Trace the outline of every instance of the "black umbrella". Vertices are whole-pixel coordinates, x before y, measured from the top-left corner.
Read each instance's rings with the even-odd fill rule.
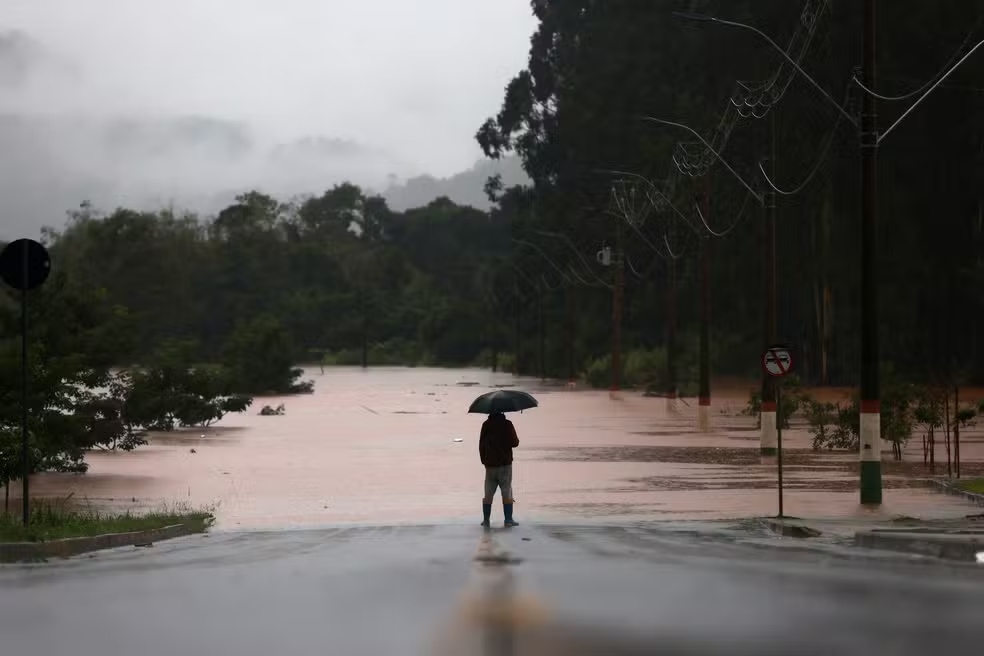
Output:
[[[488,414],[514,412],[537,407],[539,402],[529,394],[524,392],[511,390],[497,390],[482,395],[475,399],[469,408],[468,413]]]

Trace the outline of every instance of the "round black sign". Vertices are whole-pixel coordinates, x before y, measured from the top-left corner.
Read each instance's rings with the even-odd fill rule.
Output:
[[[0,254],[0,277],[8,285],[18,290],[31,290],[41,286],[48,278],[51,268],[51,261],[47,249],[37,241],[29,239],[20,239],[8,244]]]

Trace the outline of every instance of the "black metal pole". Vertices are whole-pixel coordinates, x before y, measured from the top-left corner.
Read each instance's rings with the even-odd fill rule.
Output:
[[[882,501],[880,415],[879,345],[878,334],[877,168],[878,150],[877,104],[873,94],[863,93],[860,144],[862,167],[862,199],[863,205],[861,239],[861,313],[862,329],[861,352],[860,455],[861,462],[860,483],[861,504],[880,505]],[[865,84],[872,89],[876,88],[876,0],[865,0],[864,20],[863,75]]]
[[[782,426],[780,421],[777,425],[777,454],[778,476],[778,516],[780,519],[784,517],[783,492],[783,457],[782,434]],[[776,392],[777,415],[781,416],[782,408],[781,383],[775,386]]]
[[[30,523],[29,505],[29,478],[30,468],[28,422],[28,314],[27,292],[29,247],[29,243],[25,240],[22,262],[21,319],[21,332],[22,414],[22,492],[23,496],[22,503],[23,523],[26,528]]]

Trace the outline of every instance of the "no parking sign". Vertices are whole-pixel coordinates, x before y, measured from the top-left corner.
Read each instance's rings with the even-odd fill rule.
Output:
[[[787,375],[791,371],[793,364],[792,357],[789,349],[784,346],[778,345],[770,347],[763,352],[762,363],[764,371],[771,376],[776,377],[782,377]]]

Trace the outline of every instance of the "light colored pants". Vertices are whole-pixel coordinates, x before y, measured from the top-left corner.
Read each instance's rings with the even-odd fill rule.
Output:
[[[501,491],[503,502],[512,503],[513,499],[512,482],[512,465],[507,465],[498,467],[486,467],[485,484],[485,492],[484,503],[491,503],[495,494],[497,488]]]

